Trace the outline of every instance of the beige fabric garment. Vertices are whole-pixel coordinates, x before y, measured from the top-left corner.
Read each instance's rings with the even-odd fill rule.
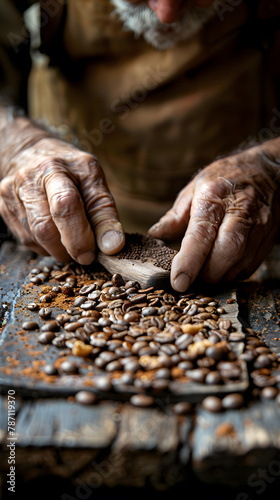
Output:
[[[50,67],[46,64],[33,70],[30,80],[29,92],[31,113],[34,118],[44,119],[55,126],[66,125],[66,130],[70,130],[69,138],[74,138],[80,148],[98,156],[104,169],[126,230],[145,232],[171,205],[180,189],[186,184],[196,171],[209,163],[219,155],[228,153],[250,135],[256,135],[261,125],[262,105],[262,75],[263,61],[261,52],[242,34],[249,14],[244,2],[230,12],[225,13],[223,21],[216,15],[199,34],[191,39],[163,52],[155,50],[141,38],[136,40],[132,33],[123,31],[119,19],[111,15],[112,8],[109,0],[68,0],[66,21],[63,37],[64,46],[71,61],[72,79],[63,74],[58,67]]]

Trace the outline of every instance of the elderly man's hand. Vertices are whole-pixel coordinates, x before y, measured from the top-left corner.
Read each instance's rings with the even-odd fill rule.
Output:
[[[49,137],[43,138],[23,149],[11,159],[8,170],[0,185],[0,212],[5,221],[19,241],[41,254],[49,254],[61,261],[65,261],[71,258],[82,264],[89,264],[94,260],[96,245],[105,253],[110,254],[118,252],[124,245],[124,232],[119,220],[114,201],[109,191],[101,168],[95,157],[79,150],[67,143],[56,138]]]
[[[214,284],[222,280],[244,279],[252,274],[261,263],[275,242],[280,224],[280,169],[275,160],[275,140],[260,147],[256,147],[239,154],[214,162],[199,173],[180,193],[174,205],[148,233],[152,236],[166,240],[172,240],[183,236],[180,250],[173,260],[171,274],[171,283],[175,290],[183,292],[191,285],[198,276],[207,282]]]

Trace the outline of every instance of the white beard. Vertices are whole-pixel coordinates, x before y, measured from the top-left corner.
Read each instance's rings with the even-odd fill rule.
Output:
[[[144,3],[139,5],[131,4],[125,0],[110,0],[115,7],[113,14],[117,14],[122,21],[125,30],[134,32],[137,38],[142,35],[146,41],[158,50],[165,50],[175,45],[181,41],[186,40],[198,32],[207,21],[214,15],[217,5],[222,0],[215,0],[211,7],[203,9],[192,5],[183,13],[177,22],[166,24],[159,21],[154,11]]]

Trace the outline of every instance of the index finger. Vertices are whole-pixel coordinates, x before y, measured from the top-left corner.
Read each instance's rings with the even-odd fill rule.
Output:
[[[180,292],[184,292],[193,282],[199,273],[212,248],[217,235],[218,230],[225,213],[225,198],[228,193],[229,188],[226,184],[218,185],[214,181],[203,185],[200,190],[195,192],[194,195],[191,208],[190,219],[187,230],[181,244],[180,252],[173,258],[171,273],[171,283],[174,289]]]

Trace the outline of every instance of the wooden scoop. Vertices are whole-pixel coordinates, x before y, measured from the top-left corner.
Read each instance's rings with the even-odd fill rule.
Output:
[[[149,237],[133,234],[131,235],[127,234],[126,237],[127,242],[125,248],[118,254],[109,256],[100,251],[97,255],[98,262],[111,274],[120,273],[125,280],[131,280],[138,281],[143,289],[152,286],[159,288],[165,288],[170,287],[170,268],[172,259],[176,252],[165,245],[163,241]],[[162,260],[162,256],[166,250],[167,255],[166,260]],[[147,253],[146,243],[151,246]],[[133,253],[139,258],[130,258]],[[164,262],[164,267],[160,266],[160,262]],[[137,247],[137,252],[132,251]],[[167,260],[170,260],[169,266]]]

